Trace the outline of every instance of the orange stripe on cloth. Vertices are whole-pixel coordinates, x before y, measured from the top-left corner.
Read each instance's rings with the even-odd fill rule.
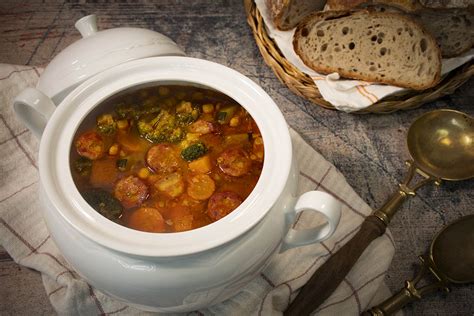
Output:
[[[368,99],[373,103],[377,102],[379,100],[378,97],[371,93],[366,90],[363,86],[360,85],[356,86],[356,87],[360,94],[361,94]]]

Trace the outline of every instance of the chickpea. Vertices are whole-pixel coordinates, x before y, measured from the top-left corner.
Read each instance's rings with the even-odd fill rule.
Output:
[[[119,152],[119,145],[117,144],[113,144],[109,149],[108,153],[113,156],[117,155]]]
[[[240,123],[240,118],[238,116],[234,116],[234,118],[233,116],[229,122],[229,126],[233,127],[237,127]]]
[[[202,107],[203,112],[207,114],[212,113],[214,110],[214,105],[212,104],[204,104]]]

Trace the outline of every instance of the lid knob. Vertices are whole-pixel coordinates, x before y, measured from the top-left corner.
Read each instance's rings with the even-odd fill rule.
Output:
[[[83,17],[76,22],[75,25],[76,29],[80,32],[83,37],[84,38],[88,37],[92,35],[97,32],[97,20],[96,15],[89,15],[84,17]]]

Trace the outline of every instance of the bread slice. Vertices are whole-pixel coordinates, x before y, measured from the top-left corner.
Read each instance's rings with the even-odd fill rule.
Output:
[[[457,9],[445,9],[441,10],[422,8],[421,7],[414,11],[407,11],[400,7],[394,7],[386,4],[378,3],[362,3],[356,8],[363,9],[374,10],[380,12],[392,12],[404,14],[417,21],[429,32],[433,35],[440,47],[442,58],[448,58],[457,56],[467,51],[474,45],[474,15],[468,11]]]
[[[272,20],[275,27],[281,30],[289,30],[295,27],[302,20],[307,16],[313,12],[318,11],[323,9],[326,2],[326,0],[266,0],[266,5],[271,15]]]
[[[343,77],[388,84],[418,90],[427,89],[437,84],[440,78],[441,64],[440,50],[433,37],[418,24],[411,19],[399,14],[380,12],[362,11],[331,11],[315,13],[300,23],[296,29],[293,41],[294,50],[306,65],[318,72],[326,74],[337,72]]]
[[[474,46],[474,16],[468,12],[456,9],[434,10],[424,9],[414,14],[419,17],[419,20],[426,30],[432,34],[440,46],[442,57],[448,58],[457,56],[467,51]]]
[[[442,57],[448,58],[457,56],[469,50],[474,44],[474,15],[469,10],[449,9],[438,10],[425,8],[418,4],[413,0],[328,0],[326,8],[341,10],[364,9],[380,12],[385,12],[404,13],[409,17],[416,20],[422,24],[424,28],[434,36],[440,47]]]

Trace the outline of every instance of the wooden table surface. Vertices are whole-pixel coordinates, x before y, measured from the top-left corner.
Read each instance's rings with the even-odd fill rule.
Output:
[[[279,81],[262,59],[247,23],[243,3],[239,1],[192,0],[188,1],[140,1],[136,0],[84,1],[45,1],[35,0],[27,1],[3,0],[0,4],[0,62],[5,63],[40,66],[46,66],[57,53],[81,37],[74,27],[74,22],[81,17],[92,13],[97,14],[100,29],[124,26],[147,28],[163,33],[173,39],[190,56],[214,61],[233,68],[247,76],[263,87],[280,107],[288,122],[307,141],[342,172],[358,194],[373,208],[380,206],[402,178],[406,169],[404,163],[409,156],[405,143],[407,129],[417,116],[434,109],[453,108],[474,115],[474,80],[470,80],[455,93],[415,110],[404,111],[386,115],[356,115],[327,110],[295,95]],[[418,262],[417,257],[428,249],[432,236],[446,224],[464,215],[474,214],[474,180],[454,183],[444,183],[440,188],[430,187],[421,189],[418,195],[407,202],[398,213],[390,226],[396,245],[396,252],[385,280],[391,291],[398,290],[413,273],[413,264]],[[20,266],[13,262],[7,253],[0,246],[0,315],[53,314],[53,310],[44,291],[39,273]],[[440,293],[432,295],[403,309],[409,315],[474,315],[474,285],[454,287],[448,295]]]

